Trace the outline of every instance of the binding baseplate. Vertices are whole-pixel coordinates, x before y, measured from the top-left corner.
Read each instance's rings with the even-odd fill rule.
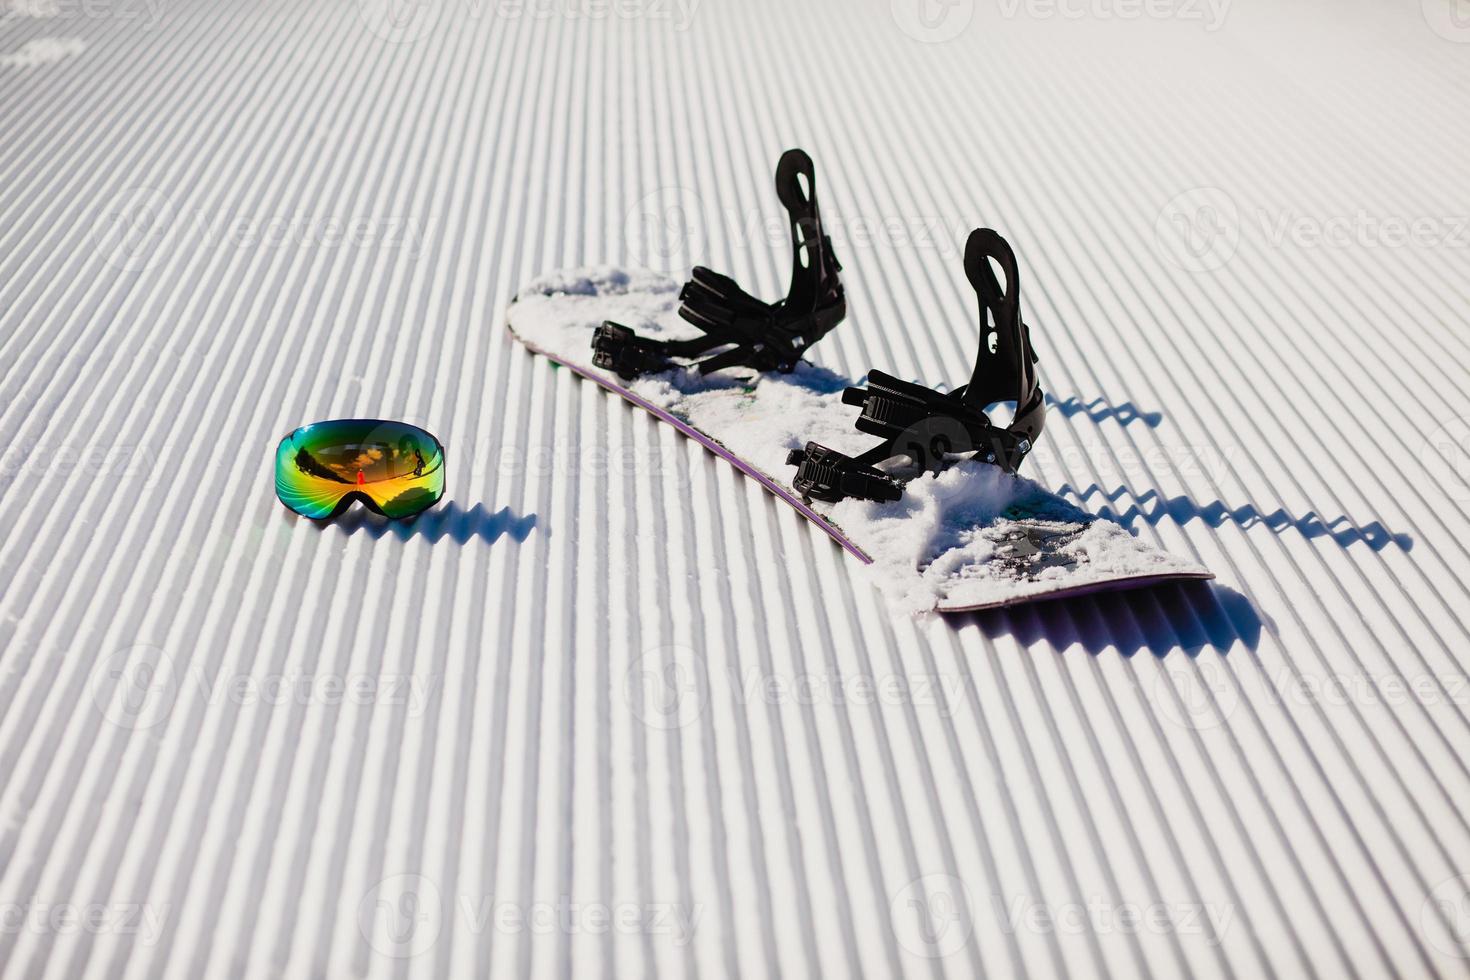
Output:
[[[817,199],[813,161],[803,150],[786,150],[778,163],[775,178],[777,194],[788,212],[793,245],[793,266],[787,297],[771,304],[751,296],[727,276],[697,266],[680,293],[680,316],[702,330],[702,336],[674,342],[641,338],[630,328],[607,320],[593,335],[594,365],[614,372],[626,381],[675,367],[674,358],[694,359],[723,347],[727,348],[692,365],[704,374],[739,365],[762,371],[791,372],[806,351],[846,317],[846,299],[838,275],[841,268],[822,225]]]
[[[973,372],[967,385],[947,393],[901,380],[879,371],[870,371],[866,386],[846,388],[842,402],[862,408],[854,427],[884,439],[879,445],[854,458],[813,442],[788,454],[787,463],[798,467],[792,486],[805,498],[836,502],[848,497],[879,501],[900,500],[904,482],[876,465],[903,456],[919,471],[937,472],[962,457],[979,458],[1013,473],[1040,436],[1045,420],[1044,394],[1039,386],[1029,332],[1020,315],[1018,271],[1015,256],[1007,242],[992,229],[976,229],[968,239],[964,261],[966,273],[980,300],[981,339]],[[1008,426],[996,425],[985,411],[991,404],[1014,401],[1015,412]],[[1006,281],[1002,288],[991,261],[998,263]]]

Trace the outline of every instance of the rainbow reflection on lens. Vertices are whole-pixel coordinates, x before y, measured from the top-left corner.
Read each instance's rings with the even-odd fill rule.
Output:
[[[276,456],[275,476],[277,497],[292,511],[315,520],[338,516],[356,501],[385,516],[396,519],[412,516],[430,507],[444,495],[444,448],[435,436],[418,427],[395,421],[348,419],[315,423],[298,428],[280,442]]]

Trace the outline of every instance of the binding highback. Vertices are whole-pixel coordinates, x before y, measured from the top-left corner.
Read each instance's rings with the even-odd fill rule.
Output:
[[[1022,430],[1034,443],[1044,424],[1044,401],[1035,367],[1037,359],[1031,344],[1029,332],[1021,317],[1019,272],[1014,252],[1004,238],[992,229],[982,228],[973,231],[967,241],[964,260],[965,272],[978,297],[981,333],[974,370],[962,396],[966,404],[982,409],[997,402],[1015,402],[1015,413],[1010,428]],[[997,279],[991,260],[1000,265],[1005,281],[1004,287]]]
[[[817,197],[815,171],[811,158],[800,148],[784,152],[777,165],[775,184],[778,197],[788,213],[788,222],[793,244],[792,268],[788,293],[783,305],[790,309],[807,312],[814,311],[822,300],[832,301],[834,291],[840,299],[841,287],[836,275],[840,267],[833,253],[830,239],[824,231]]]
[[[630,328],[609,321],[593,333],[594,365],[614,371],[626,380],[676,367],[675,358],[695,358],[726,348],[692,365],[703,374],[738,365],[763,371],[791,372],[808,349],[845,318],[845,297],[838,275],[840,267],[822,223],[816,195],[815,169],[809,156],[799,148],[785,151],[777,165],[775,179],[777,195],[786,209],[793,243],[792,273],[787,297],[770,304],[751,296],[728,276],[697,266],[680,294],[679,316],[702,330],[702,336],[674,341],[639,338]]]
[[[1014,254],[1004,239],[991,229],[976,229],[966,244],[965,271],[979,298],[981,333],[975,366],[968,384],[948,394],[872,370],[865,386],[846,388],[843,403],[862,407],[854,426],[860,431],[881,437],[883,441],[858,457],[849,457],[813,442],[788,454],[788,464],[799,467],[792,485],[806,497],[834,501],[848,497],[884,501],[900,499],[904,482],[876,465],[903,456],[914,469],[936,472],[963,457],[974,457],[1013,472],[1034,445],[1044,426],[1045,402],[1035,371],[1036,358],[1020,313],[1018,272]],[[1010,424],[997,426],[985,411],[991,404],[1014,401],[1017,406]],[[999,263],[1005,284],[997,279],[991,260]]]

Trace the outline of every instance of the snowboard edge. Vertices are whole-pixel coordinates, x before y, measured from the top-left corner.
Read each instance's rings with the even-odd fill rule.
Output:
[[[765,489],[791,505],[808,520],[826,533],[838,544],[865,564],[872,564],[874,559],[801,499],[775,481],[771,476],[752,466],[703,433],[631,391],[558,357],[528,341],[507,324],[507,330],[515,340],[529,351],[569,370],[579,377],[593,382],[608,391],[616,394],[660,420],[673,426],[683,434],[730,464],[743,474],[757,481]]]

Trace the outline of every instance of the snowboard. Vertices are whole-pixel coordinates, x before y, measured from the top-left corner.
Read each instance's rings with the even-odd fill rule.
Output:
[[[872,439],[853,429],[854,409],[840,400],[852,380],[804,360],[789,374],[734,368],[705,375],[682,367],[628,382],[592,364],[591,334],[607,319],[623,324],[652,339],[679,339],[699,332],[678,317],[680,283],[656,273],[600,267],[557,271],[538,278],[518,292],[507,313],[508,330],[522,345],[615,393],[679,430],[792,506],[867,566],[893,606],[914,613],[971,611],[1172,581],[1214,578],[1206,568],[1143,543],[1119,525],[1085,511],[1030,480],[978,461],[961,461],[937,474],[921,474],[907,483],[901,500],[883,503],[849,498],[835,504],[803,500],[792,488],[787,453],[811,440],[845,453],[859,453]]]

